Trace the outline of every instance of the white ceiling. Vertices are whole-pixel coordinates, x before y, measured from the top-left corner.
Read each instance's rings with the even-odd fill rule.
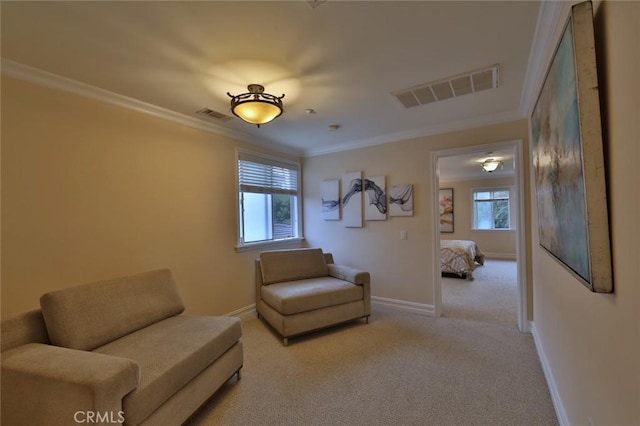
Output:
[[[4,69],[9,63],[26,65],[184,115],[243,140],[267,144],[301,155],[310,155],[511,120],[524,117],[521,105],[540,1],[487,2],[483,1],[372,1],[362,2],[329,0],[313,8],[305,1],[123,2],[1,2],[2,57]],[[405,110],[389,93],[494,65],[500,64],[499,87]],[[205,107],[230,115],[228,91],[234,94],[245,92],[249,83],[263,84],[269,94],[284,95],[285,115],[259,128],[235,119],[220,124],[194,113]],[[340,125],[338,131],[330,131],[329,125]],[[311,107],[316,114],[304,113]]]
[[[480,151],[452,156],[443,157],[438,160],[438,165],[439,181],[443,183],[464,180],[471,180],[510,177],[515,177],[515,149],[510,147],[503,148]],[[502,166],[490,173],[483,171],[480,164],[487,159],[492,159],[502,161]]]

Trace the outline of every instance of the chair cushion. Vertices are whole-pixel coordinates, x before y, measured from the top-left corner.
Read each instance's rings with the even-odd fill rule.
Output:
[[[123,408],[128,424],[139,424],[162,404],[223,354],[241,338],[241,320],[235,317],[193,317],[180,315],[169,318],[135,332],[94,350],[96,352],[135,360],[139,365],[141,374],[140,383],[137,388],[123,399]]]
[[[171,273],[167,268],[110,280],[102,281],[68,288],[43,295],[40,300],[42,311],[51,342],[55,345],[80,350],[91,350],[148,325],[180,313],[185,309]]]
[[[311,278],[328,276],[328,269],[322,249],[303,249],[281,250],[268,251],[260,253],[260,260],[263,284],[266,285],[281,282]]]
[[[347,281],[331,277],[317,278],[276,283],[262,288],[262,299],[274,309],[284,315],[289,315],[360,300],[363,298],[363,288]]]

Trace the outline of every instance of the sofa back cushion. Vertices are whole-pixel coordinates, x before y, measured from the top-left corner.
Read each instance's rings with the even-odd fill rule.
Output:
[[[31,343],[38,343],[49,344],[50,342],[42,313],[40,309],[34,309],[3,320],[0,325],[0,351],[4,352],[15,347]]]
[[[167,268],[120,278],[97,282],[69,288],[45,294],[40,299],[41,308],[49,335],[52,344],[69,348],[83,350],[91,350],[151,324],[183,312],[184,306],[171,273]]]
[[[299,249],[268,251],[260,253],[260,260],[263,284],[267,285],[280,282],[328,276],[328,268],[322,250],[318,248],[314,249]]]

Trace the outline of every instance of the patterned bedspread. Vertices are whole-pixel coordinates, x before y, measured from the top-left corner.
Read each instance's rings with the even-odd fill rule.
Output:
[[[441,272],[446,273],[452,273],[460,275],[465,274],[468,280],[473,280],[473,270],[477,267],[476,262],[482,266],[484,263],[484,255],[474,241],[464,240],[441,240]]]

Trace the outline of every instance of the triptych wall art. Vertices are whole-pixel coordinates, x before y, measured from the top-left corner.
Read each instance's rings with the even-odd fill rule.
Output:
[[[370,221],[377,220],[386,220],[387,214],[387,202],[385,176],[376,176],[378,177],[365,178],[363,183],[364,187],[363,190],[366,195],[365,198],[365,219]]]
[[[387,215],[392,216],[413,216],[413,197],[412,184],[391,186],[389,193],[387,195],[386,176],[362,177],[362,171],[344,173],[341,180],[326,180],[322,182],[321,192],[322,198],[322,216],[324,220],[337,220],[344,219],[344,227],[363,227],[363,218],[368,221],[382,221],[387,219]]]
[[[322,217],[326,220],[340,220],[340,195],[339,180],[326,180],[322,182],[321,194],[322,198]]]
[[[406,184],[404,185],[399,185],[391,186],[389,193],[389,212],[390,216],[413,216],[413,188],[411,184]]]
[[[343,175],[342,184],[342,204],[345,227],[362,227],[363,223],[362,216],[362,172],[350,172]]]

